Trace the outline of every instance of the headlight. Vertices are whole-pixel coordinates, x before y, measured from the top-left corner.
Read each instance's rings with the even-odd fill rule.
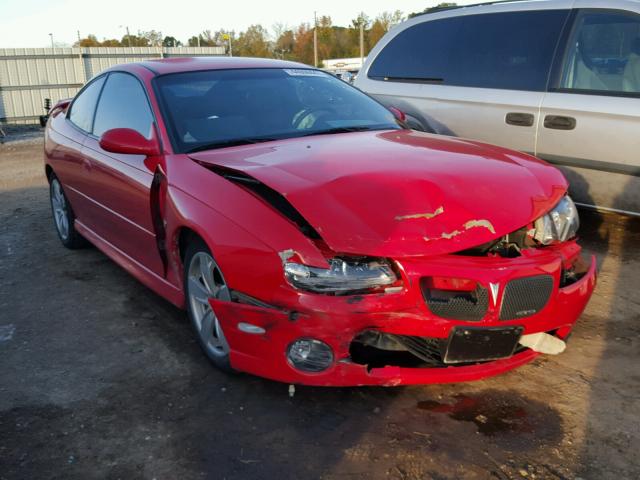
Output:
[[[555,241],[563,242],[576,236],[580,223],[577,209],[571,198],[567,195],[548,213],[536,220],[534,238],[542,244],[547,245]]]
[[[284,270],[286,279],[293,287],[320,293],[338,293],[362,291],[390,285],[397,281],[397,277],[388,261],[381,259],[352,259],[334,258],[329,260],[330,268],[326,269],[308,266],[292,262],[284,262]]]

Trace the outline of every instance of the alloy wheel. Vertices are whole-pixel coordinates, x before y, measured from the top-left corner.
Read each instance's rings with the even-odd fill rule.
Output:
[[[187,296],[196,330],[200,338],[202,344],[209,354],[218,357],[226,356],[229,352],[229,346],[219,321],[208,300],[212,298],[222,300],[230,300],[230,294],[220,270],[209,253],[201,251],[192,256],[188,269],[187,280]]]
[[[51,183],[51,201],[53,214],[56,227],[59,234],[63,240],[67,240],[69,237],[69,226],[70,228],[67,202],[60,184],[58,180],[54,178]]]

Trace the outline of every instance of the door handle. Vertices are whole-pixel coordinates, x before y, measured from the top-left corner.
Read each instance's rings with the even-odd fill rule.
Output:
[[[533,126],[535,118],[533,114],[516,112],[509,112],[505,118],[505,122],[510,125],[517,126],[529,127]]]
[[[566,130],[575,130],[577,122],[575,118],[566,116],[551,115],[547,115],[544,120],[544,127],[549,129]]]

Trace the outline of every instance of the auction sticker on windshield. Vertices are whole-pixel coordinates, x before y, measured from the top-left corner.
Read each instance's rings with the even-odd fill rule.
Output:
[[[313,76],[324,77],[327,75],[321,71],[317,70],[309,69],[284,69],[284,70],[288,75],[293,76]]]

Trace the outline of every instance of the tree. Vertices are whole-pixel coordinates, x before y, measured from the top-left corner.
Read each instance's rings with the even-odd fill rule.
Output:
[[[399,9],[394,12],[384,12],[378,16],[372,24],[368,34],[368,38],[371,48],[394,26],[404,20],[403,14]]]
[[[161,46],[163,41],[162,33],[158,31],[154,30],[143,32],[138,34],[141,39],[146,39],[149,46]],[[138,46],[143,46],[142,44]]]
[[[121,47],[123,46],[121,42],[119,40],[115,39],[104,39],[101,43],[100,41],[100,46],[105,47]]]
[[[78,47],[118,47],[123,46],[119,40],[115,39],[103,39],[103,41],[98,41],[96,36],[90,33],[88,36],[79,40],[75,42],[73,46]]]
[[[178,47],[182,46],[182,42],[181,42],[174,37],[172,36],[165,36],[161,44],[165,47]]]
[[[196,47],[199,46],[203,47],[208,46],[216,46],[218,42],[216,38],[216,34],[215,34],[210,30],[205,30],[196,36],[192,36],[188,41],[188,46]]]
[[[101,46],[101,45],[96,36],[92,34],[90,34],[86,36],[88,37],[83,38],[78,41],[74,43],[74,46],[79,47],[94,47]]]
[[[298,61],[309,65],[313,65],[314,58],[313,49],[313,30],[307,23],[301,23],[298,27],[294,34],[295,43],[293,50],[293,57]]]
[[[444,9],[457,7],[458,6],[456,2],[442,2],[434,7],[430,7],[426,8],[421,12],[416,12],[408,14],[408,18],[412,18],[416,16]]]
[[[266,29],[260,25],[251,25],[245,32],[241,32],[234,44],[233,49],[234,55],[241,56],[262,57],[269,58],[273,57],[273,47],[269,40],[268,33]]]
[[[229,53],[230,43],[233,51],[233,46],[236,41],[235,31],[231,31],[220,29],[213,34],[213,38],[215,42],[215,46],[220,46],[224,47],[227,54]]]
[[[274,53],[277,58],[286,59],[294,59],[295,54],[294,51],[296,42],[295,37],[293,30],[289,29],[284,30],[280,29],[278,34],[276,29],[276,40],[274,46]]]
[[[121,41],[122,46],[141,47],[146,47],[150,46],[149,38],[146,38],[139,33],[138,35],[124,35]]]
[[[352,24],[349,28],[350,44],[350,50],[348,56],[351,57],[360,57],[360,31],[361,25],[365,32],[368,29],[371,22],[369,17],[363,12],[361,12],[356,19],[352,19]],[[369,49],[367,36],[365,33],[364,38],[364,50],[366,53]]]

